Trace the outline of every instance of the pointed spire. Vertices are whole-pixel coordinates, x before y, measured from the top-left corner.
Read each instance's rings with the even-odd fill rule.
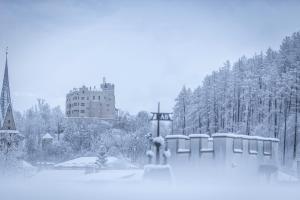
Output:
[[[0,102],[1,114],[2,120],[3,118],[4,120],[7,109],[11,104],[10,89],[9,84],[8,67],[8,48],[6,48],[6,57],[5,68],[3,82],[1,93]]]
[[[8,51],[8,47],[6,47],[6,67],[7,65],[7,61]]]

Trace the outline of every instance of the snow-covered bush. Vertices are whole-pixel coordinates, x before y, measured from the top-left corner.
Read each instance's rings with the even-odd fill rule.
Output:
[[[153,151],[149,150],[146,152],[146,154],[147,156],[152,158],[153,156],[154,158],[154,154]]]
[[[164,157],[169,158],[171,157],[171,153],[169,149],[168,149],[164,151],[163,155]]]
[[[153,138],[153,144],[157,146],[163,146],[165,142],[164,138],[161,136]]]

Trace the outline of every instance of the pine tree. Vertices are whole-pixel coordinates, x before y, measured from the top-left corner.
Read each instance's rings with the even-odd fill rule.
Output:
[[[107,158],[107,151],[104,145],[101,145],[100,149],[98,153],[98,158],[96,162],[96,165],[99,167],[97,168],[103,169],[101,168],[106,168]]]
[[[280,140],[280,149],[282,152],[282,159],[284,164],[290,164],[293,158],[295,160],[298,154],[300,130],[299,132],[300,94],[300,31],[289,37],[284,38],[279,51],[275,51],[268,49],[265,54],[264,52],[249,58],[243,57],[231,65],[228,61],[220,69],[205,77],[201,85],[191,92],[184,87],[179,93],[174,109],[174,120],[175,128],[185,130],[192,128],[188,133],[199,132],[201,133],[212,134],[216,132],[232,132],[250,135],[256,135],[279,138]]]
[[[174,118],[173,116],[174,124],[174,128],[177,129],[182,130],[182,134],[186,134],[187,128],[188,126],[189,128],[190,124],[187,124],[187,119],[191,103],[191,99],[192,93],[190,89],[186,89],[186,87],[184,86],[176,99],[176,103],[174,109]]]

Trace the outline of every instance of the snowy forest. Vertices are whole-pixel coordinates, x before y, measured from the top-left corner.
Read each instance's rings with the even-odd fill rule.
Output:
[[[120,111],[117,120],[113,121],[106,121],[94,118],[89,119],[85,118],[81,119],[77,118],[65,118],[63,113],[59,107],[51,108],[49,104],[44,101],[46,100],[39,99],[36,105],[22,113],[15,112],[15,118],[18,129],[25,137],[25,146],[21,156],[30,162],[34,163],[39,161],[48,162],[57,162],[81,156],[97,156],[99,149],[104,145],[106,156],[115,156],[130,159],[130,162],[137,163],[142,163],[146,160],[145,155],[148,142],[146,136],[151,131],[151,124],[149,121],[149,113],[142,111],[135,116],[133,116],[128,113]],[[46,148],[43,148],[42,139],[47,133],[54,137],[53,144]]]
[[[297,155],[297,141],[299,141],[299,116],[300,110],[299,106],[300,70],[300,31],[291,36],[284,39],[278,51],[275,51],[269,48],[266,52],[262,52],[249,58],[243,57],[239,58],[237,62],[231,63],[228,61],[217,71],[213,72],[205,78],[202,84],[193,91],[189,88],[183,87],[176,99],[176,104],[174,108],[174,128],[182,134],[199,133],[205,133],[210,135],[217,132],[232,132],[241,134],[262,136],[280,138],[280,149],[282,153],[282,165],[290,165]]]

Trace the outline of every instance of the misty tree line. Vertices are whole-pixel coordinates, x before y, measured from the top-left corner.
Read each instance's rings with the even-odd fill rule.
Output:
[[[300,90],[300,32],[296,32],[290,37],[286,37],[283,41],[278,51],[268,49],[265,53],[261,53],[250,58],[242,57],[236,62],[232,64],[228,61],[217,71],[215,71],[204,79],[202,85],[193,90],[183,87],[176,99],[176,104],[174,108],[174,128],[184,134],[197,133],[205,133],[210,135],[217,132],[232,132],[249,135],[256,135],[279,138],[283,164],[296,158],[297,154],[297,145],[299,134]]]
[[[99,149],[104,146],[108,156],[114,156],[127,158],[134,162],[144,162],[148,142],[145,135],[151,131],[151,125],[149,121],[149,113],[142,111],[135,116],[121,111],[116,121],[106,121],[94,118],[75,118],[71,119],[65,118],[59,106],[52,108],[43,100],[39,99],[36,105],[22,113],[15,112],[15,118],[18,129],[25,137],[25,146],[22,157],[26,160],[31,162],[44,161],[58,162],[80,156],[97,156]],[[42,148],[42,137],[48,132],[54,139],[52,144],[45,149]]]

